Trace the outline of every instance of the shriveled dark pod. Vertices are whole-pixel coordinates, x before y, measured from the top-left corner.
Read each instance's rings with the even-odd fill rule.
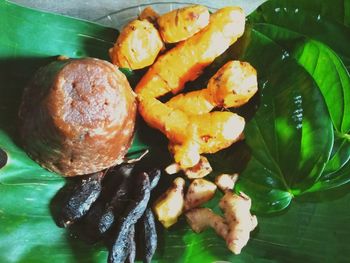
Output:
[[[155,218],[151,209],[152,208],[147,208],[144,214],[137,223],[136,229],[138,237],[138,251],[141,256],[142,256],[143,262],[148,263],[150,263],[156,250],[157,246],[157,234],[156,227]]]
[[[154,169],[146,173],[150,174],[149,175],[150,181],[150,187],[152,191],[158,184],[161,176],[161,170],[157,168]]]
[[[98,221],[98,228],[100,233],[103,234],[105,233],[111,228],[118,216],[122,214],[127,204],[127,201],[129,197],[131,189],[130,188],[130,178],[128,177],[124,177],[122,182],[115,190],[115,192],[111,200],[106,203],[104,210],[100,217],[95,219]]]
[[[120,218],[118,224],[116,224],[116,231],[113,237],[112,245],[110,248],[108,259],[108,262],[113,263],[119,262],[124,263],[129,254],[129,237],[130,229],[138,220],[143,214],[146,209],[150,196],[150,182],[149,177],[147,173],[139,173],[134,177],[132,178],[135,183],[133,184],[131,199],[128,204],[123,214]]]
[[[136,249],[135,232],[135,225],[133,225],[130,227],[129,236],[129,255],[127,259],[129,263],[133,263],[135,262],[136,254]]]
[[[124,210],[131,191],[131,179],[133,171],[135,168],[135,163],[125,163],[109,171],[111,177],[116,177],[120,182],[118,186],[114,186],[113,193],[109,200],[106,202],[105,207],[103,212],[99,218],[97,218],[99,232],[102,234],[106,233],[112,226],[117,219],[118,216],[122,214]],[[111,187],[110,185],[105,187]]]
[[[102,190],[101,182],[104,175],[104,172],[99,172],[84,176],[83,176],[81,180],[76,184],[68,198],[66,203],[61,212],[58,219],[58,223],[60,227],[67,227],[69,226],[86,215],[91,206],[97,199],[100,195]]]
[[[113,224],[115,220],[114,213],[111,213],[111,217],[108,217],[108,210],[111,206],[111,203],[115,197],[117,193],[126,192],[127,185],[126,184],[127,178],[129,178],[136,164],[121,164],[121,165],[108,169],[102,181],[102,191],[100,196],[91,207],[87,214],[83,219],[82,222],[85,226],[85,231],[84,235],[87,235],[91,242],[95,242],[101,239],[106,231]],[[120,206],[120,210],[115,213],[120,213],[124,210]],[[125,189],[121,191],[120,189]],[[123,204],[125,207],[125,202]]]

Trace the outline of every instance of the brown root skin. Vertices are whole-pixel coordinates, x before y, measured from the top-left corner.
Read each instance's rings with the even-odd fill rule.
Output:
[[[248,241],[250,236],[250,232],[257,226],[257,219],[255,215],[251,215],[250,211],[251,205],[251,200],[249,197],[242,193],[239,195],[234,194],[231,192],[226,192],[225,196],[220,200],[219,207],[223,210],[228,227],[229,231],[226,237],[226,243],[229,249],[235,254],[240,254],[242,248],[246,245]]]
[[[238,174],[236,173],[234,174],[224,174],[218,175],[215,179],[215,183],[221,191],[225,193],[227,191],[232,191],[236,182],[238,179]]]
[[[188,223],[192,229],[194,231],[198,233],[209,227],[212,227],[218,235],[225,239],[228,248],[235,254],[240,254],[241,250],[247,243],[249,239],[250,233],[258,224],[256,216],[250,214],[251,201],[249,197],[242,193],[239,196],[228,191],[221,200],[219,204],[224,213],[224,218],[217,215],[209,208],[196,208],[189,211],[185,214]]]
[[[205,203],[214,197],[217,187],[215,184],[207,180],[203,179],[196,179],[191,182],[191,183],[187,191],[185,198],[185,202],[184,207],[185,211],[198,207]]]
[[[225,239],[227,235],[228,231],[228,227],[225,221],[225,219],[218,215],[214,213],[211,209],[207,208],[195,208],[185,213],[185,215],[188,223],[194,232],[199,233],[205,230],[205,229],[209,227],[213,228],[218,235]]]

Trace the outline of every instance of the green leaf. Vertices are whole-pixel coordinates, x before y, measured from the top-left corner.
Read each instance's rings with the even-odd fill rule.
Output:
[[[350,112],[350,76],[344,65],[335,52],[322,43],[306,38],[301,35],[279,26],[262,23],[253,24],[254,29],[275,41],[289,52],[312,76],[318,85],[325,99],[328,108],[336,131],[343,133],[346,133],[350,131],[350,115],[345,113]]]
[[[324,98],[333,123],[335,131],[335,144],[333,148],[331,157],[326,166],[321,176],[327,178],[328,173],[333,173],[342,168],[348,161],[350,157],[350,141],[346,139],[347,134],[350,130],[350,115],[347,113],[350,112],[350,75],[340,59],[329,47],[317,41],[311,40],[281,27],[263,23],[254,24],[254,29],[267,36],[275,41],[288,50],[293,58],[297,60],[300,65],[304,67],[313,78],[317,84]],[[345,175],[342,175],[343,180],[337,180],[338,184],[340,185],[348,181]],[[328,179],[330,188],[335,187],[334,183]],[[321,189],[326,189],[324,181]],[[350,172],[348,176],[350,179]],[[312,189],[316,189],[314,186]]]
[[[332,0],[319,1],[313,0],[309,1],[299,0],[271,0],[263,4],[253,13],[249,16],[249,20],[255,23],[267,23],[279,26],[303,35],[320,41],[331,47],[342,59],[348,69],[350,66],[350,50],[347,43],[350,43],[350,28],[344,25],[349,25],[349,9],[343,9],[349,6],[349,0]]]
[[[339,135],[335,134],[335,138],[330,159],[329,159],[323,172],[323,175],[326,175],[334,173],[338,170],[340,169],[349,161],[350,157],[350,139],[346,138],[339,137]],[[350,179],[350,175],[349,173],[349,177]]]
[[[257,31],[253,30],[241,39],[241,45],[245,47],[244,51],[238,59],[246,60],[254,65],[258,73],[262,72],[261,78],[266,80],[260,91],[260,106],[254,117],[247,125],[245,132],[246,141],[252,152],[252,157],[246,168],[241,175],[237,190],[245,192],[252,197],[254,209],[260,212],[271,212],[281,210],[288,206],[293,196],[299,195],[305,191],[317,181],[330,155],[333,144],[333,128],[322,95],[310,75],[292,59],[275,43]],[[270,63],[269,69],[265,74],[266,61]]]

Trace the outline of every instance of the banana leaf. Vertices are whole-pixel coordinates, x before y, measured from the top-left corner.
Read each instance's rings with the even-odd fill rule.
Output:
[[[0,147],[6,154],[5,165],[0,167],[0,262],[21,262],[25,263],[56,262],[106,262],[107,252],[103,244],[90,245],[79,239],[71,232],[57,227],[53,218],[57,194],[66,181],[58,175],[44,170],[28,157],[17,142],[16,127],[17,111],[23,88],[37,68],[49,62],[59,55],[65,55],[71,57],[83,57],[88,56],[107,59],[107,51],[117,36],[117,31],[84,21],[24,8],[2,0],[0,4]],[[228,252],[224,242],[211,229],[197,235],[189,229],[183,218],[172,228],[160,231],[159,246],[153,262],[211,262],[218,261],[243,262],[347,262],[350,257],[350,228],[348,223],[350,218],[350,186],[348,184],[332,190],[304,195],[285,210],[275,215],[259,215],[259,226],[241,255],[236,256]],[[243,46],[239,52],[234,48],[235,56],[229,53],[225,55],[228,60],[237,57],[245,58],[258,68],[260,88],[270,85],[280,89],[288,87],[294,81],[301,85],[301,92],[311,92],[316,99],[314,101],[322,111],[319,122],[321,126],[331,122],[329,115],[323,111],[326,106],[316,88],[317,84],[310,75],[293,61],[282,59],[284,52],[268,41],[256,44],[249,48]],[[247,161],[251,154],[245,145],[240,144],[211,157],[216,173],[243,170],[238,164],[240,160]],[[134,142],[131,151],[154,145],[140,135]],[[206,205],[219,212],[217,204],[221,196],[219,194]],[[327,152],[324,156],[331,155],[329,141],[325,140],[320,146]],[[283,81],[290,71],[289,81]],[[142,134],[152,132],[145,129]],[[261,42],[262,37],[254,38]],[[315,112],[310,109],[310,114]]]

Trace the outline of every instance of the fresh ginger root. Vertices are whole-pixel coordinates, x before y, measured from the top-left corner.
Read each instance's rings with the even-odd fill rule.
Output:
[[[195,179],[202,178],[206,176],[212,172],[212,168],[208,160],[205,156],[201,156],[199,161],[195,166],[188,168],[184,169],[177,163],[173,163],[168,166],[164,169],[167,174],[174,174],[183,171],[187,178],[191,179]]]
[[[220,207],[224,212],[224,218],[217,215],[211,210],[207,208],[196,208],[189,211],[185,214],[188,223],[193,230],[198,233],[202,231],[208,227],[212,227],[218,235],[224,238],[229,249],[235,254],[240,254],[241,250],[247,243],[249,239],[251,230],[254,230],[258,223],[256,216],[250,214],[251,202],[250,198],[244,194],[236,195],[229,191],[228,190],[220,202]]]
[[[186,219],[191,228],[194,232],[199,233],[209,227],[213,228],[218,235],[225,239],[227,235],[228,231],[228,227],[226,222],[224,218],[214,213],[211,209],[207,208],[195,208],[185,213]]]
[[[236,173],[234,174],[222,174],[218,175],[215,179],[215,183],[220,190],[224,192],[228,191],[232,191],[234,188],[235,184],[238,179],[238,174]]]
[[[169,227],[177,222],[178,218],[182,213],[184,206],[184,191],[185,181],[181,177],[177,177],[173,182],[171,187],[167,189],[167,191],[157,199],[153,206],[153,210],[156,216],[165,228]]]
[[[214,197],[217,187],[215,184],[209,181],[204,179],[199,178],[192,181],[186,193],[184,207],[185,211],[198,207],[203,204],[205,203]]]
[[[250,211],[251,205],[251,199],[241,192],[239,196],[228,191],[220,201],[219,206],[224,212],[225,217],[228,227],[228,231],[227,235],[225,239],[228,247],[234,254],[239,254],[241,250],[247,243],[249,239],[251,230],[254,230],[258,223],[255,215],[251,215]]]

